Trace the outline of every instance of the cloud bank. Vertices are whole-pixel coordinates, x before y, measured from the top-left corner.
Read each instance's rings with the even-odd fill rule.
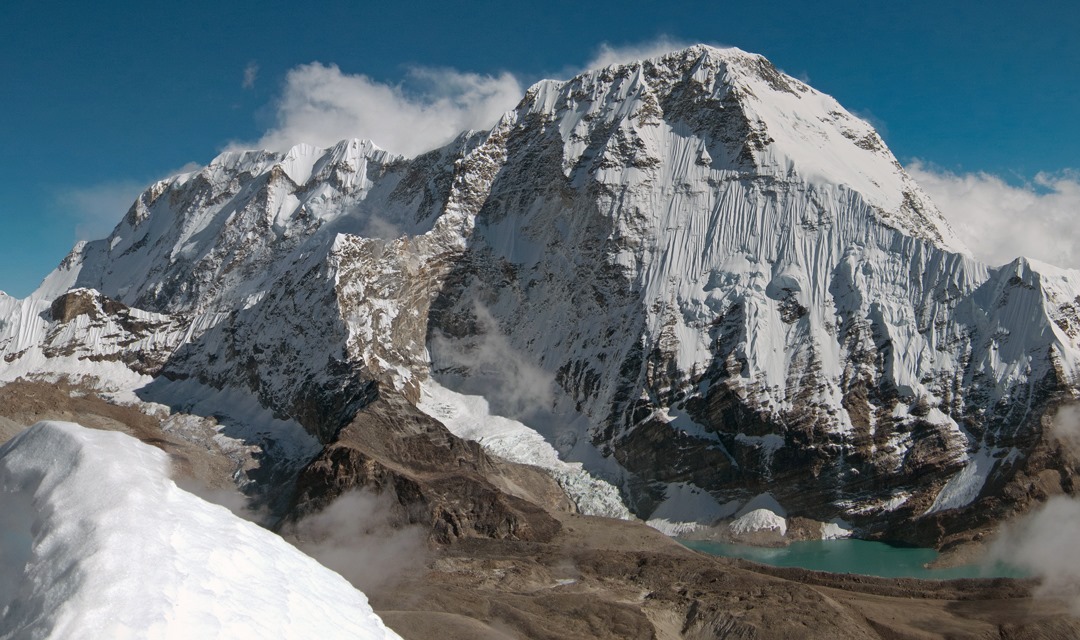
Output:
[[[490,128],[504,112],[512,109],[522,97],[524,89],[516,77],[506,72],[496,76],[424,67],[413,67],[400,84],[381,83],[364,75],[343,73],[339,67],[316,62],[295,67],[287,73],[282,94],[276,104],[276,124],[252,145],[232,145],[284,151],[301,141],[326,148],[345,138],[365,138],[392,152],[413,156],[445,144],[464,130]]]
[[[1029,183],[1018,186],[1010,185],[1000,177],[981,172],[960,174],[939,170],[916,160],[907,170],[932,198],[955,230],[973,251],[976,257],[998,267],[1020,256],[1030,257],[1063,267],[1080,268],[1080,235],[1077,231],[1077,217],[1080,213],[1080,173],[1066,170],[1056,174],[1040,173]]]

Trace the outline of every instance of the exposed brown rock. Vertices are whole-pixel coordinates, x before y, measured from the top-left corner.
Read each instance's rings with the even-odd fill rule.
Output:
[[[1080,619],[1071,617],[1062,602],[1031,599],[1032,582],[1005,579],[926,582],[912,579],[887,579],[774,568],[696,553],[637,523],[563,514],[561,532],[547,543],[472,538],[441,549],[427,574],[371,596],[374,608],[406,639],[428,638],[432,618],[449,622],[440,638],[452,639],[477,637],[580,638],[830,638],[990,638],[1007,637],[1067,638],[1080,633]]]
[[[295,519],[324,507],[340,494],[355,488],[366,488],[380,493],[388,490],[400,505],[405,522],[426,526],[434,540],[446,544],[461,538],[476,537],[522,540],[547,540],[558,531],[559,525],[539,504],[499,488],[513,489],[527,471],[514,471],[519,466],[491,459],[477,443],[456,438],[442,424],[417,410],[402,397],[384,393],[362,409],[300,474],[289,517]],[[530,479],[550,503],[561,491],[550,477],[533,472]],[[569,502],[562,498],[564,509]]]
[[[49,383],[18,380],[0,387],[0,445],[27,427],[41,420],[54,420],[75,422],[89,428],[123,432],[168,453],[177,479],[185,479],[199,486],[217,489],[235,489],[233,474],[238,470],[237,463],[219,448],[211,436],[195,442],[162,430],[161,417],[147,414],[135,407],[120,405],[106,401],[87,388],[64,381]]]

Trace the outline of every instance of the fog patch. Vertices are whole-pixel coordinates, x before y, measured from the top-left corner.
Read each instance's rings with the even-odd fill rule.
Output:
[[[1058,409],[1052,421],[1051,430],[1052,437],[1074,456],[1080,456],[1080,405],[1067,405]]]
[[[1045,505],[1016,522],[1004,526],[991,547],[990,556],[991,561],[1005,563],[1027,572],[1041,579],[1035,593],[1037,597],[1061,598],[1067,601],[1073,614],[1080,615],[1080,555],[1076,543],[1076,532],[1080,530],[1080,502],[1065,496],[1054,496]]]
[[[270,514],[268,509],[256,506],[250,497],[244,494],[238,488],[219,488],[211,487],[193,478],[182,478],[173,480],[179,488],[206,501],[226,508],[239,518],[267,527],[270,522]]]
[[[480,302],[474,300],[475,333],[458,338],[451,338],[437,332],[432,338],[430,344],[433,365],[436,371],[458,379],[460,384],[451,385],[457,392],[483,396],[496,414],[517,419],[527,418],[538,413],[550,411],[554,402],[554,377],[528,360],[525,355],[514,348],[491,312]]]
[[[1076,534],[1080,529],[1080,500],[1064,495],[1052,497],[1044,504],[1018,520],[1004,525],[990,547],[989,560],[1013,566],[1038,578],[1040,583],[1035,592],[1035,596],[1066,600],[1073,615],[1080,615],[1080,550],[1076,542]],[[1080,406],[1071,405],[1060,408],[1053,418],[1049,434],[1075,457],[1080,453]]]
[[[363,237],[391,241],[396,240],[406,235],[402,228],[387,220],[376,215],[371,215],[365,223],[359,235]]]
[[[391,585],[408,575],[422,570],[426,564],[428,555],[425,530],[418,526],[401,526],[395,516],[395,504],[387,494],[376,495],[365,491],[356,490],[342,495],[321,511],[283,528],[280,535],[325,566],[339,573],[360,590],[370,593]]]

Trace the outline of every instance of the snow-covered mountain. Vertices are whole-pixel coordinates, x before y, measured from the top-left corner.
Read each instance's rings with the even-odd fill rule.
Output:
[[[657,58],[590,71],[565,82],[541,81],[490,131],[468,133],[441,149],[407,160],[352,139],[325,150],[300,144],[287,153],[226,152],[201,170],[158,182],[141,195],[108,239],[79,245],[33,296],[22,301],[0,296],[0,381],[35,375],[89,376],[113,391],[136,390],[152,381],[191,380],[191,389],[241,389],[281,418],[294,420],[327,445],[355,412],[380,394],[398,393],[460,432],[484,441],[484,415],[498,415],[499,453],[527,462],[546,458],[553,447],[563,459],[549,462],[581,507],[611,513],[610,484],[638,516],[675,523],[729,517],[766,492],[777,509],[824,522],[838,517],[865,529],[927,520],[995,496],[1026,465],[1041,436],[1039,418],[1052,401],[1075,392],[1080,354],[1080,274],[1023,259],[997,268],[975,261],[870,125],[761,57],[738,50],[696,46]],[[543,437],[517,453],[504,435],[532,429]],[[470,396],[484,396],[487,409],[478,415]]]

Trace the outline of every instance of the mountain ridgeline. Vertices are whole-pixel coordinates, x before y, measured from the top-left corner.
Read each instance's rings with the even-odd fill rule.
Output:
[[[587,72],[569,81],[540,81],[489,131],[465,133],[446,146],[411,159],[388,153],[365,141],[346,140],[327,150],[299,144],[287,153],[225,152],[203,169],[158,182],[142,194],[108,238],[79,245],[38,291],[23,301],[0,296],[0,378],[67,375],[111,391],[190,381],[189,389],[243,391],[279,418],[296,421],[329,452],[377,402],[379,421],[413,420],[427,384],[486,397],[493,413],[533,426],[565,458],[616,486],[629,509],[638,517],[709,524],[766,492],[790,515],[825,522],[839,518],[862,534],[936,544],[1024,510],[1045,495],[1029,481],[1048,469],[1057,473],[1057,490],[1071,491],[1073,475],[1043,425],[1058,402],[1076,393],[1080,360],[1080,273],[1022,259],[996,268],[976,261],[869,124],[755,54],[697,46],[656,58]]]

